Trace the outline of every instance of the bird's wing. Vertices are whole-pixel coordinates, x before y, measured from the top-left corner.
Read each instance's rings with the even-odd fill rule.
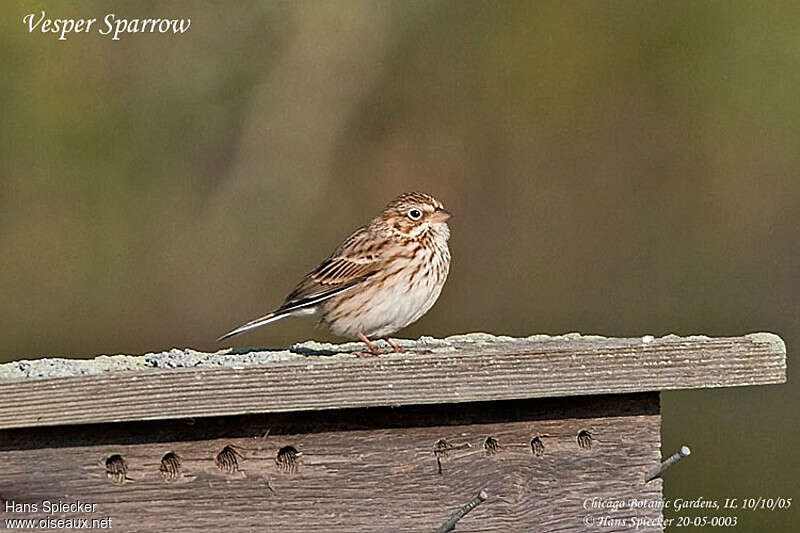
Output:
[[[348,290],[379,270],[383,262],[381,255],[367,245],[367,232],[364,227],[357,231],[332,254],[304,278],[287,297],[279,311],[293,310],[314,305]]]
[[[313,307],[326,300],[356,287],[359,283],[379,270],[385,260],[379,252],[380,247],[376,246],[369,225],[357,230],[335,250],[333,254],[303,278],[278,309],[243,325],[227,333],[217,340],[220,341],[292,315],[301,310]]]

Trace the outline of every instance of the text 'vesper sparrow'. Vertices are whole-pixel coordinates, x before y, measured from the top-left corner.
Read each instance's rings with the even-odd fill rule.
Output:
[[[243,325],[222,336],[221,340],[290,316],[307,316],[315,318],[337,336],[362,339],[374,355],[379,352],[367,337],[385,337],[416,321],[431,308],[439,296],[449,271],[450,253],[448,248],[449,228],[446,222],[451,215],[438,200],[424,193],[405,193],[394,200],[374,219],[354,232],[325,260],[299,283],[278,309]],[[396,351],[401,351],[399,347],[387,339]]]

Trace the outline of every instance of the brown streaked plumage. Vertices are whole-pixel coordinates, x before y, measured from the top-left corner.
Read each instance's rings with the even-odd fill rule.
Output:
[[[373,353],[379,353],[367,337],[385,337],[416,321],[435,303],[447,278],[450,260],[448,245],[449,229],[447,222],[451,215],[438,200],[425,193],[404,193],[388,204],[378,216],[354,232],[321,264],[303,278],[278,309],[243,325],[220,337],[219,341],[289,316],[310,316],[339,336],[362,339]],[[397,352],[400,348],[389,341]]]

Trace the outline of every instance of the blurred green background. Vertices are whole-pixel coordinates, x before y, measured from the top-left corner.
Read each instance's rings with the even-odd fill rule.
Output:
[[[399,335],[409,337],[483,331],[515,335],[577,331],[617,336],[681,334],[735,335],[764,330],[783,335],[791,353],[800,340],[800,208],[800,4],[793,2],[237,2],[81,2],[70,3],[4,2],[0,36],[0,339],[0,361],[49,355],[73,356],[158,351],[175,346],[217,350],[216,336],[280,303],[296,281],[396,194],[414,189],[431,192],[453,212],[451,276],[435,309]],[[665,456],[686,442],[695,453],[666,475],[666,497],[797,497],[800,450],[797,407],[800,396],[790,364],[789,385],[663,393]],[[124,34],[118,42],[96,33],[72,35],[60,42],[53,34],[29,33],[21,17],[44,8],[53,17],[191,17],[191,29],[182,36]],[[304,320],[287,320],[235,340],[238,344],[279,346],[310,338],[333,339]],[[790,531],[797,512],[741,512],[737,531]]]

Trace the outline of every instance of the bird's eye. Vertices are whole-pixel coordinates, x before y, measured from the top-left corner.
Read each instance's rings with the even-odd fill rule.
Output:
[[[422,217],[422,213],[420,209],[414,208],[413,208],[409,210],[408,215],[410,219],[415,221],[418,220]]]

